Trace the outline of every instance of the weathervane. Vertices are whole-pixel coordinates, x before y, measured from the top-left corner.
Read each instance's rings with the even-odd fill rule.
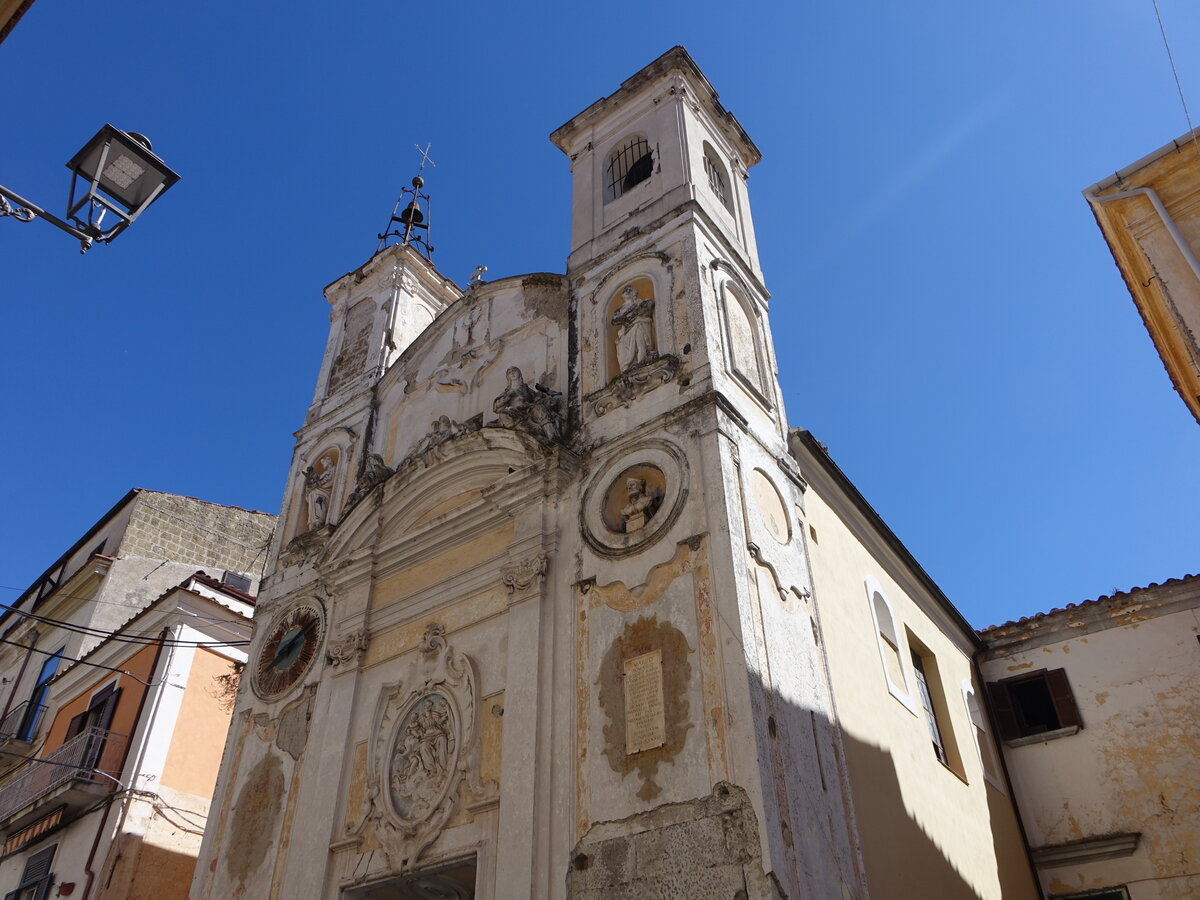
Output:
[[[411,180],[411,187],[402,188],[384,233],[378,234],[379,242],[376,253],[386,246],[388,238],[397,237],[402,245],[418,245],[431,261],[434,248],[430,242],[430,224],[429,220],[430,196],[420,191],[425,182],[421,175],[426,163],[436,168],[436,163],[428,156],[431,145],[428,141],[424,149],[414,143],[414,148],[422,155],[417,174]],[[424,200],[424,213],[420,207]],[[408,203],[401,209],[407,198]]]

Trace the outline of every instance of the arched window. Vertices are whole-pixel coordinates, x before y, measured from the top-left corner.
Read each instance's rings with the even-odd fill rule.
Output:
[[[867,578],[866,587],[876,632],[878,647],[889,692],[907,706],[910,706],[909,692],[902,663],[901,649],[898,630],[890,604],[884,595],[881,585],[873,578]]]
[[[724,207],[731,213],[733,212],[732,197],[729,180],[726,168],[711,145],[706,140],[703,145],[704,167],[710,189]]]
[[[646,138],[641,135],[634,135],[621,142],[609,157],[605,172],[605,203],[623,195],[627,191],[651,176],[653,168],[652,151]]]

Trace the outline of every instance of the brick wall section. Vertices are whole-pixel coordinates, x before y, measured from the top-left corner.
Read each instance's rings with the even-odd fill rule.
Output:
[[[134,509],[118,552],[122,556],[137,556],[252,574],[256,581],[261,572],[267,556],[265,547],[273,531],[276,519],[270,514],[206,502],[183,496],[142,490],[134,502]]]

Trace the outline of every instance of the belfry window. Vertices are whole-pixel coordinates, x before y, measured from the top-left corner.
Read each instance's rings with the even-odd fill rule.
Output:
[[[705,140],[703,147],[704,167],[710,189],[721,204],[732,213],[732,198],[729,188],[729,182],[725,167],[710,144]]]
[[[623,195],[627,191],[651,176],[653,169],[653,155],[647,139],[640,135],[635,135],[622,142],[613,152],[609,158],[606,169],[605,203]]]

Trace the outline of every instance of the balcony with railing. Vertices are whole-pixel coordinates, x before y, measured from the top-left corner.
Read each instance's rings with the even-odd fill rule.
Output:
[[[15,742],[29,743],[47,707],[43,705],[34,705],[29,701],[25,701],[9,711],[0,722],[0,743]]]
[[[0,782],[0,827],[11,830],[25,821],[34,819],[52,804],[78,808],[91,803],[114,787],[123,756],[125,736],[96,727],[88,727],[46,756],[32,761]]]

